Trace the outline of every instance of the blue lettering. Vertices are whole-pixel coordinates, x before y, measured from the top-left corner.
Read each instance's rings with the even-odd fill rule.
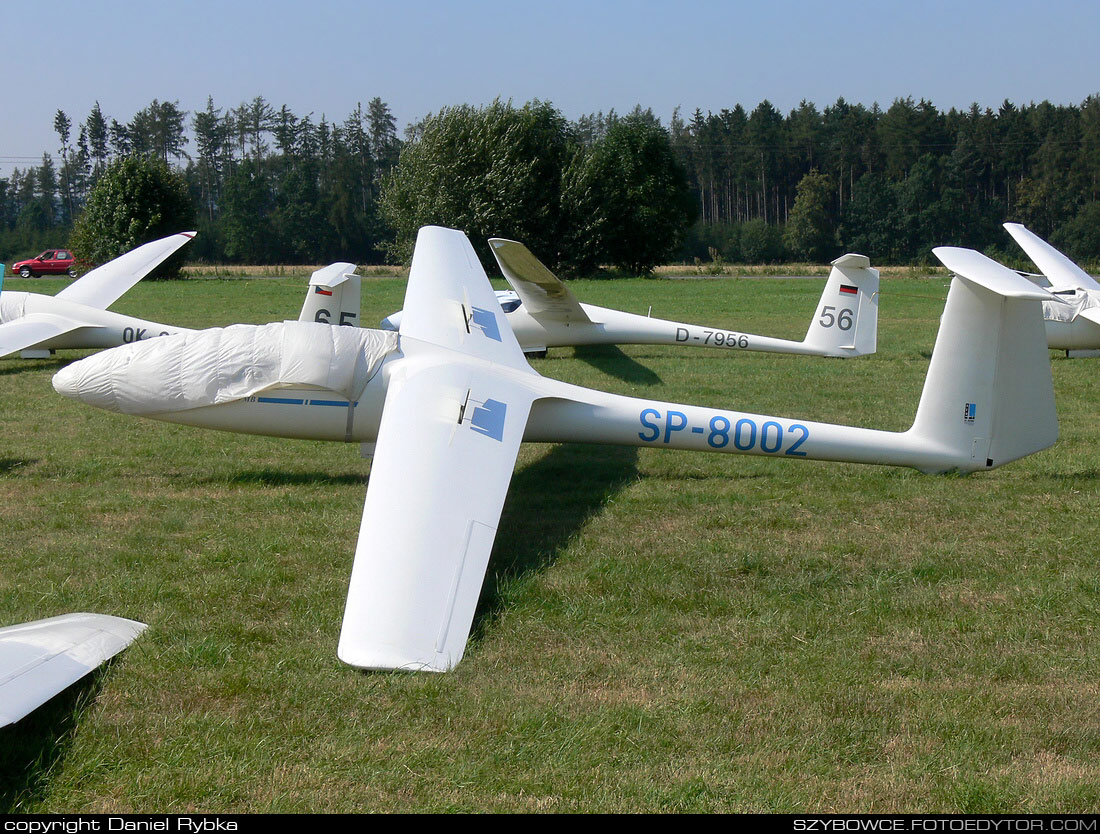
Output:
[[[669,443],[672,432],[683,430],[687,425],[688,419],[684,413],[676,411],[669,411],[667,416],[664,440],[665,445]],[[672,422],[674,417],[679,418],[679,422],[675,424]]]
[[[792,424],[789,428],[790,431],[800,431],[802,435],[793,445],[789,447],[785,453],[787,455],[802,456],[806,456],[806,452],[802,452],[796,451],[805,441],[809,436],[809,432],[808,428],[800,424]]]
[[[768,421],[761,426],[760,439],[760,447],[763,452],[768,453],[775,453],[779,451],[782,445],[783,439],[783,429],[781,425],[773,421]],[[768,438],[768,432],[770,428],[774,428],[775,432],[775,443],[769,447]]]
[[[747,418],[743,418],[736,423],[734,431],[734,444],[737,449],[741,451],[747,451],[752,449],[756,441],[757,428],[755,423]],[[742,429],[746,427],[749,429],[748,441],[742,441]]]
[[[651,442],[656,440],[660,435],[660,429],[655,423],[647,421],[647,417],[651,416],[656,419],[659,419],[661,415],[658,410],[651,408],[646,408],[640,414],[640,421],[643,427],[653,433],[648,437],[646,432],[640,432],[638,436],[643,442]]]

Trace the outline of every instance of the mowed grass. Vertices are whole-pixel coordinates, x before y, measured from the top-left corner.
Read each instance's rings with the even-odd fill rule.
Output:
[[[1096,811],[1100,804],[1100,572],[1097,567],[1100,364],[1052,355],[1062,437],[1053,449],[972,477],[928,476],[901,469],[643,449],[527,445],[521,450],[467,656],[450,675],[362,673],[338,662],[335,650],[369,468],[356,447],[208,432],[96,411],[53,394],[50,376],[78,352],[46,360],[0,360],[0,622],[10,623],[84,609],[147,621],[149,631],[100,673],[0,735],[0,800],[8,811]],[[534,366],[545,375],[626,394],[899,430],[912,421],[946,293],[943,278],[883,280],[878,355],[853,361],[655,347],[555,350]],[[572,283],[584,301],[769,335],[802,338],[824,280],[621,280]],[[115,306],[122,312],[194,326],[297,317],[304,279],[142,283]],[[372,323],[401,306],[402,280],[370,280],[363,285],[363,322]],[[55,291],[61,283],[8,281],[4,288]]]

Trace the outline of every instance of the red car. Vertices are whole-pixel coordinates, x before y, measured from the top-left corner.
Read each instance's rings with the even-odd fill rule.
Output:
[[[53,249],[45,251],[38,256],[34,258],[17,262],[12,267],[12,271],[24,278],[28,278],[43,275],[67,274],[75,278],[77,274],[74,264],[74,257],[70,250],[64,249]]]

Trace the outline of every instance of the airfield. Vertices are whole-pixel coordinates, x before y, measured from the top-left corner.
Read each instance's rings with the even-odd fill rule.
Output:
[[[144,620],[149,630],[110,665],[0,736],[0,810],[37,811],[848,811],[1091,812],[1100,806],[1100,573],[1096,565],[1100,471],[1100,362],[1051,353],[1061,438],[1053,448],[985,474],[934,477],[892,468],[598,446],[522,447],[470,643],[460,667],[445,675],[359,672],[337,661],[335,650],[370,466],[356,446],[208,432],[96,411],[53,394],[51,374],[84,352],[67,351],[47,360],[0,359],[0,521],[0,615],[6,624],[72,611],[95,611]],[[533,366],[546,376],[619,393],[895,430],[912,422],[946,294],[947,277],[906,278],[882,276],[877,354],[850,360],[654,347],[553,349]],[[825,280],[760,279],[578,281],[569,286],[584,302],[800,340]],[[298,317],[305,278],[141,282],[111,309],[188,328]],[[362,322],[371,325],[402,306],[403,280],[372,277],[362,283]],[[7,279],[4,289],[54,293],[65,281]]]

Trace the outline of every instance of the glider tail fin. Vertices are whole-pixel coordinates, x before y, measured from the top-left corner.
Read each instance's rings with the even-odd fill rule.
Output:
[[[1046,448],[1056,440],[1058,432],[1049,355],[1039,302],[1050,295],[1005,267],[972,250],[944,247],[933,251],[956,276],[951,285],[923,391],[911,433],[923,443],[940,445],[976,462],[978,468],[991,468]]]
[[[298,320],[342,325],[359,326],[361,277],[355,274],[355,264],[341,262],[335,263],[316,271],[312,274],[303,306]]]
[[[805,344],[821,350],[827,356],[856,356],[875,353],[877,345],[877,333],[879,270],[871,268],[869,258],[856,254],[847,254],[832,262],[832,269],[805,338]]]

